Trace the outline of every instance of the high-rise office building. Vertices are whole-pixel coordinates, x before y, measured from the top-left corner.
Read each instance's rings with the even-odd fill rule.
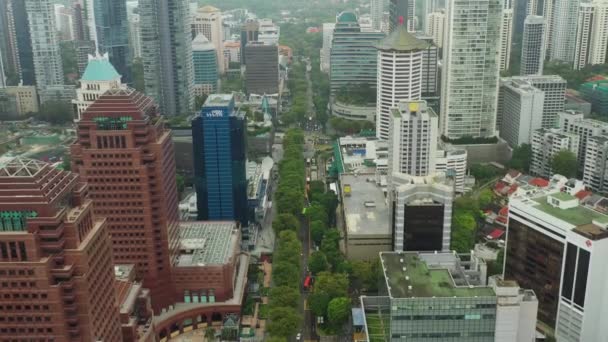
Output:
[[[197,194],[198,220],[234,220],[240,222],[241,227],[247,227],[248,223],[247,183],[246,172],[246,118],[236,110],[234,96],[225,94],[212,94],[207,99],[200,113],[193,119],[192,124],[193,147],[195,175],[195,186]]]
[[[509,8],[505,8],[502,12],[502,23],[500,39],[501,43],[500,56],[500,70],[505,70],[509,69],[510,65],[510,61],[512,44],[512,39],[513,31],[512,27],[513,21],[513,9]]]
[[[451,139],[455,139],[467,136],[478,137],[490,137],[495,136],[495,129],[500,59],[500,32],[502,16],[502,0],[449,0],[447,8],[447,25],[443,53],[441,105],[441,130],[443,135]],[[475,15],[470,15],[471,11],[475,11]]]
[[[393,109],[400,100],[421,100],[422,90],[423,52],[431,46],[427,43],[418,39],[408,32],[405,26],[401,25],[386,38],[380,41],[376,46],[378,50],[378,66],[376,112],[376,130],[378,138],[388,140],[390,135],[389,127]]]
[[[110,62],[108,54],[103,55],[89,56],[89,62],[80,80],[80,86],[76,91],[76,98],[72,102],[76,108],[76,119],[80,120],[85,110],[107,91],[111,89],[126,89],[126,85],[121,82],[121,76]]]
[[[590,2],[581,3],[579,8],[574,65],[574,69],[578,70],[583,68],[587,65],[591,65],[608,63],[607,57],[608,51],[608,1],[594,1]]]
[[[72,167],[90,186],[89,194],[95,202],[95,215],[107,217],[115,264],[135,264],[145,287],[149,287],[155,314],[174,303],[174,297],[171,268],[177,262],[179,241],[178,224],[178,199],[175,178],[175,164],[171,132],[166,128],[154,101],[149,97],[132,89],[110,89],[93,103],[82,115],[77,127],[77,142],[71,146]]]
[[[261,42],[248,42],[245,48],[245,52],[247,56],[245,79],[245,86],[247,94],[257,94],[261,95],[268,94],[277,94],[279,91],[279,75],[278,46],[265,44]]]
[[[438,12],[432,12],[427,16],[426,27],[426,34],[433,38],[433,43],[439,48],[443,47],[444,34],[444,30],[446,22],[445,10],[442,10]]]
[[[106,341],[122,341],[121,327],[115,290],[111,248],[107,230],[107,220],[93,214],[93,203],[88,194],[90,189],[77,174],[61,170],[41,161],[17,157],[12,159],[0,161],[0,277],[2,284],[0,288],[0,335],[3,340]]]
[[[501,85],[501,104],[502,110],[501,117],[500,136],[514,148],[522,144],[530,144],[532,137],[532,133],[537,129],[542,128],[542,124],[544,101],[545,96],[544,92],[525,81],[520,80],[511,82],[507,84]]]
[[[136,13],[128,15],[129,31],[129,41],[131,50],[131,54],[133,58],[141,58],[142,52],[141,32],[140,15]]]
[[[531,147],[532,153],[530,168],[531,173],[548,179],[552,177],[554,173],[552,169],[552,165],[553,157],[562,150],[567,150],[578,156],[580,140],[580,138],[577,134],[562,132],[557,129],[546,129],[542,128],[534,131],[532,135]]]
[[[398,28],[398,26],[402,25],[407,23],[407,21],[410,17],[409,10],[409,0],[389,0],[389,32],[391,32]]]
[[[196,36],[192,42],[193,69],[194,71],[194,88],[196,97],[216,92],[218,79],[218,68],[216,51],[214,45],[201,33]]]
[[[89,0],[88,12],[88,16],[92,18],[95,26],[94,31],[96,36],[91,38],[96,41],[97,49],[100,53],[108,53],[112,64],[123,77],[125,82],[130,82],[129,64],[132,60],[129,51],[129,29],[126,4],[126,0]]]
[[[253,19],[249,19],[242,25],[241,32],[241,37],[240,41],[241,45],[241,63],[246,65],[246,53],[245,48],[248,42],[258,41],[259,33],[259,26],[260,26],[258,21]]]
[[[36,77],[34,67],[34,61],[32,45],[32,40],[30,32],[30,25],[28,21],[28,16],[26,8],[26,2],[22,0],[6,0],[6,4],[9,29],[8,33],[16,54],[16,61],[18,64],[18,76],[23,85],[36,85]]]
[[[224,46],[223,39],[224,35],[223,30],[223,23],[221,11],[219,9],[212,6],[205,6],[198,9],[193,19],[192,28],[192,34],[194,39],[201,33],[212,43],[215,49],[217,62],[220,74],[224,73],[226,69],[226,64],[224,56]]]
[[[540,5],[538,13],[532,13],[530,14],[542,15],[545,20],[545,57],[547,58],[551,53],[551,43],[552,45],[554,27],[553,24],[553,16],[554,1],[544,1],[542,5],[542,12],[540,12]],[[540,4],[540,0],[538,1]]]
[[[552,16],[552,24],[551,46],[549,55],[549,60],[554,61],[559,61],[571,63],[574,61],[576,41],[578,15],[580,0],[560,0],[554,2]]]
[[[381,30],[383,25],[382,24],[385,10],[386,6],[386,0],[371,0],[370,11],[371,12],[372,28],[377,31]]]
[[[439,64],[440,58],[439,53],[439,49],[433,42],[433,38],[431,37],[418,35],[415,37],[428,44],[428,49],[423,50],[422,59],[422,99],[434,98],[438,98],[439,68]]]
[[[61,41],[70,41],[74,39],[73,24],[73,17],[72,8],[66,6],[61,4],[54,4],[54,10],[56,29],[58,33],[58,39]]]
[[[141,0],[138,5],[140,13],[142,50],[142,57],[144,69],[144,78],[146,93],[157,101],[164,115],[171,116],[191,113],[194,105],[191,39],[191,27],[188,0],[182,0],[166,1],[162,0]]]
[[[62,85],[64,81],[63,69],[59,43],[57,39],[57,33],[55,30],[55,19],[52,5],[50,0],[25,0],[25,4],[27,13],[27,21],[29,25],[29,31],[31,39],[36,85],[40,90],[49,86]]]
[[[2,50],[2,55],[5,73],[17,76],[19,76],[20,70],[19,58],[17,46],[17,42],[14,18],[12,7],[12,0],[0,0],[0,50]]]
[[[87,16],[87,8],[78,2],[74,2],[72,10],[73,21],[74,46],[76,53],[76,60],[78,68],[78,74],[82,76],[88,63],[88,55],[95,55],[96,51],[96,45],[95,41],[91,39],[90,33],[89,20]]]
[[[510,197],[509,204],[508,234],[506,244],[504,277],[508,280],[515,280],[524,287],[532,289],[536,294],[539,304],[538,313],[539,327],[549,327],[550,333],[554,329],[556,341],[600,341],[606,337],[606,327],[598,317],[604,317],[607,309],[605,304],[607,280],[605,275],[608,244],[606,225],[608,218],[605,214],[603,203],[596,206],[596,200],[587,201],[579,199],[573,195],[584,188],[581,183],[572,181],[565,184],[565,192],[559,192],[563,184],[550,185],[549,190],[534,193],[534,195]]]
[[[497,116],[498,128],[502,124],[503,120],[502,116],[503,108],[503,90],[505,86],[514,82],[527,82],[532,86],[544,92],[544,104],[542,114],[542,127],[547,129],[556,127],[558,120],[558,113],[564,110],[567,81],[556,75],[531,75],[529,76],[517,76],[506,78],[501,78],[500,82],[499,101]]]
[[[336,25],[334,30],[330,61],[330,88],[333,96],[338,91],[348,86],[353,86],[359,84],[366,84],[375,90],[377,78],[377,53],[375,45],[380,39],[384,38],[383,32],[366,31],[362,31],[356,16],[353,12],[342,12],[337,17]]]
[[[520,76],[535,75],[542,75],[545,56],[545,19],[541,16],[529,16],[525,18],[522,43],[520,66]]]
[[[322,49],[320,55],[321,71],[329,73],[330,69],[330,54],[332,46],[333,34],[335,27],[335,23],[323,23],[323,42]]]

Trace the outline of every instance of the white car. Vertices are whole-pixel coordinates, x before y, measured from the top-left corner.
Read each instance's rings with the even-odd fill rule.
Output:
[[[298,333],[296,336],[296,341],[300,341],[301,339],[301,333]]]

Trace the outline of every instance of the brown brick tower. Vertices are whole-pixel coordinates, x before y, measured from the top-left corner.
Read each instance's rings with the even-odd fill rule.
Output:
[[[150,289],[153,308],[156,313],[174,303],[171,269],[177,262],[179,244],[178,227],[178,199],[175,178],[175,163],[170,131],[165,128],[157,107],[152,99],[132,89],[108,91],[86,110],[78,124],[78,141],[71,147],[72,167],[90,186],[91,197],[95,202],[95,213],[107,219],[116,264],[136,264],[145,287]]]
[[[106,230],[106,221],[93,216],[92,201],[87,198],[88,190],[86,183],[81,182],[77,174],[56,169],[41,161],[18,158],[0,160],[0,341],[122,341],[121,328],[114,285],[114,273],[111,246]]]

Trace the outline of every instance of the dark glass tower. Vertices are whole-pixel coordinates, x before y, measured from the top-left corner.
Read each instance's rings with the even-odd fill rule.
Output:
[[[17,42],[18,55],[21,71],[20,75],[24,85],[36,85],[32,48],[30,32],[30,27],[28,23],[27,11],[26,10],[25,1],[21,0],[13,0],[12,3],[13,16],[15,24],[15,34]]]
[[[408,12],[409,0],[390,0],[389,7],[389,31],[392,32],[400,25],[403,24],[399,21],[408,19]]]
[[[101,53],[108,52],[110,61],[121,75],[123,77],[122,81],[126,83],[130,82],[128,65],[130,60],[129,55],[127,10],[126,7],[126,1],[122,0],[93,0],[93,12],[95,20],[96,32],[98,44],[98,48]]]
[[[192,121],[192,129],[195,177],[195,183],[197,198],[198,220],[234,220],[240,222],[242,227],[246,227],[248,222],[246,163],[246,118],[235,111],[235,103],[233,95],[223,94],[213,94],[208,97],[201,111]]]

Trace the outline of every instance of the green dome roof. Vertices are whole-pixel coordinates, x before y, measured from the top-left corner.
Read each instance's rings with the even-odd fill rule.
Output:
[[[352,12],[344,11],[338,15],[337,22],[357,22],[357,18],[355,14]]]
[[[380,50],[405,52],[410,51],[415,51],[427,49],[430,47],[430,44],[424,41],[417,38],[413,35],[409,33],[404,25],[400,25],[399,27],[384,39],[379,42],[375,47]]]
[[[102,56],[97,56],[93,58],[89,58],[87,66],[81,78],[81,81],[111,81],[117,78],[120,78],[121,76],[110,62],[106,54]]]

